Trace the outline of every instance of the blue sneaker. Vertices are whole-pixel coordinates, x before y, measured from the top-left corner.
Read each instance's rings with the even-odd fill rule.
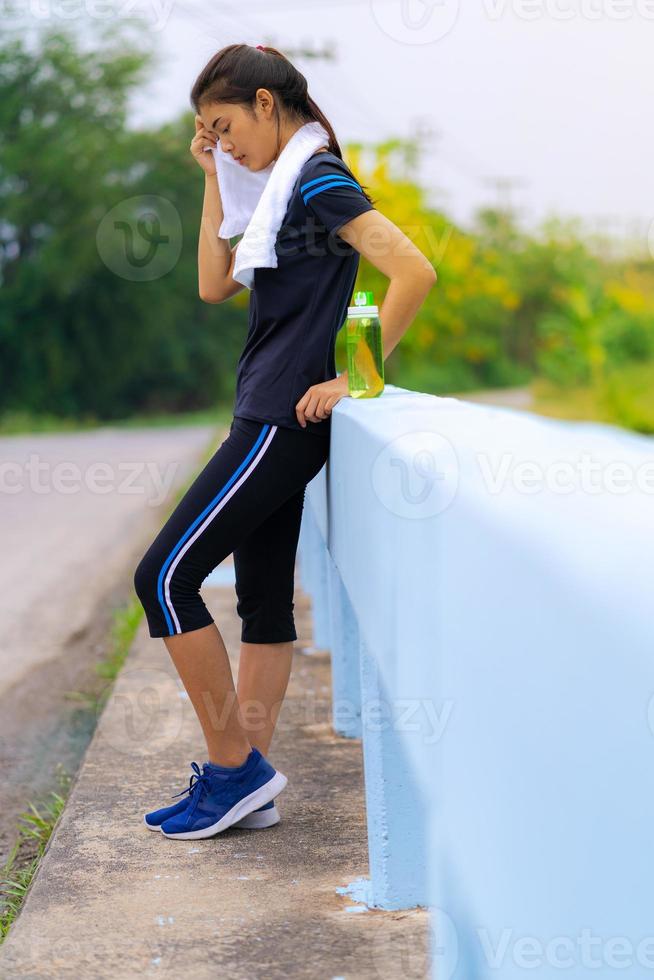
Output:
[[[208,762],[203,765],[202,773],[195,772],[196,778],[191,791],[191,798],[182,809],[161,821],[161,832],[168,837],[188,840],[211,837],[234,825],[243,818],[272,800],[287,786],[287,777],[273,767],[257,748],[253,747],[246,761],[237,768],[219,766]]]
[[[180,793],[176,794],[172,797],[188,794],[184,799],[175,804],[167,806],[145,814],[144,817],[144,822],[147,828],[154,831],[161,831],[161,825],[167,818],[175,816],[184,811],[192,799],[194,790],[202,774],[197,762],[193,761],[191,765],[193,772],[190,778],[188,787]]]
[[[191,801],[194,789],[202,775],[198,762],[191,762],[193,771],[187,788],[174,796],[189,794],[177,803],[146,813],[143,818],[146,827],[153,831],[160,832],[162,823],[167,819],[183,812]],[[236,827],[247,829],[264,829],[280,823],[280,815],[273,799],[257,809],[247,814],[232,825]]]

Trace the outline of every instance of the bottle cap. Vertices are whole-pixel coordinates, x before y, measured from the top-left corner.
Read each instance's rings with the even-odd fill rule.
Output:
[[[373,291],[356,291],[353,295],[354,306],[348,306],[348,317],[358,316],[362,317],[367,316],[378,316],[378,307],[374,302]]]

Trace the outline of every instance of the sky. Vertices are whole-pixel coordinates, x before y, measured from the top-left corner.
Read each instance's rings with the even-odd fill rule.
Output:
[[[132,101],[133,124],[154,124],[190,107],[188,95],[195,76],[218,47],[233,42],[273,44],[287,53],[308,79],[310,93],[329,118],[341,143],[421,135],[422,161],[419,176],[431,202],[464,226],[470,223],[476,207],[508,200],[525,224],[533,226],[547,216],[580,217],[589,229],[604,229],[618,236],[636,236],[646,244],[654,212],[654,130],[651,125],[651,107],[654,102],[654,0],[464,0],[344,0],[244,0],[213,3],[179,0],[144,0],[139,12],[161,58],[161,68]],[[333,61],[293,54],[299,50],[333,50]],[[509,191],[501,191],[497,181],[509,178]]]

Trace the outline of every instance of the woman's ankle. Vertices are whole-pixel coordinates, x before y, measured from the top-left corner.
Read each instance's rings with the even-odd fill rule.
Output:
[[[224,745],[218,750],[210,751],[207,757],[209,762],[213,765],[228,768],[238,768],[246,763],[252,750],[252,745],[245,747],[226,751]]]

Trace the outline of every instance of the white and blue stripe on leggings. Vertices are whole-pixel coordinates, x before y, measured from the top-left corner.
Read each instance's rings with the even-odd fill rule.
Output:
[[[227,482],[187,530],[174,547],[166,559],[159,574],[157,589],[159,601],[162,607],[170,634],[183,632],[170,597],[170,583],[176,567],[187,551],[233,495],[252,473],[267,450],[277,430],[277,425],[264,424],[254,446]]]

